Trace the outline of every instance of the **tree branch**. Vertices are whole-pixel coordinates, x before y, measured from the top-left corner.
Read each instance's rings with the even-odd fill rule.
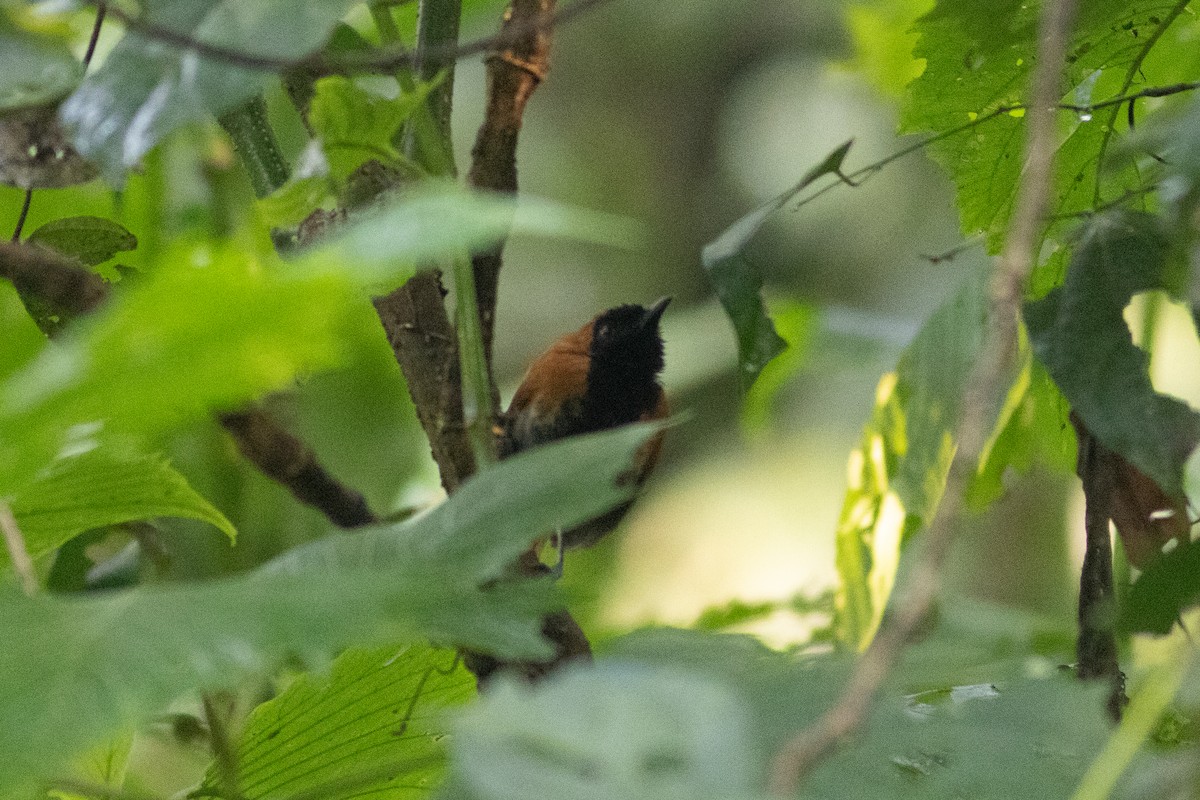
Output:
[[[923,539],[906,591],[856,666],[839,700],[821,719],[786,742],[774,760],[770,783],[772,794],[781,797],[793,796],[805,775],[863,723],[876,696],[914,632],[918,630],[937,596],[942,566],[952,544],[965,491],[988,439],[991,421],[1007,387],[1017,348],[1018,318],[1024,285],[1036,257],[1036,244],[1050,200],[1056,144],[1055,107],[1060,94],[1058,88],[1075,8],[1074,0],[1049,0],[1042,9],[1036,65],[1032,80],[1025,167],[1020,178],[1014,212],[1003,251],[994,269],[989,294],[989,311],[981,353],[969,378],[956,438],[958,446],[949,471],[942,501]]]
[[[506,43],[492,52],[487,58],[487,101],[485,115],[472,150],[472,164],[467,180],[471,187],[515,196],[518,188],[516,150],[526,104],[548,70],[553,22],[560,16],[555,14],[555,0],[514,0],[505,18],[497,41]],[[491,373],[499,273],[504,242],[500,241],[487,251],[474,254],[472,262],[486,361]],[[498,413],[499,399],[497,394],[493,399],[493,414]]]
[[[463,414],[460,370],[456,337],[444,304],[444,293],[439,274],[433,270],[420,272],[388,295],[374,298],[374,305],[405,379],[421,424],[425,432],[445,490],[450,494],[475,471],[475,460],[466,436]]]
[[[339,74],[348,71],[390,72],[400,68],[415,68],[417,61],[413,53],[395,47],[364,55],[348,53],[336,58],[318,54],[297,58],[279,58],[260,55],[198,40],[192,36],[128,13],[116,6],[107,5],[107,16],[121,22],[127,30],[145,38],[173,45],[209,59],[245,69],[275,72],[301,67],[318,74]],[[424,57],[431,62],[443,63],[483,53],[506,45],[505,36],[525,36],[530,29],[520,28],[465,43],[429,48]],[[551,23],[560,25],[610,0],[577,0],[554,16]],[[539,21],[531,27],[536,28],[544,24]],[[100,5],[99,0],[92,0],[92,5]]]
[[[1117,455],[1092,435],[1077,415],[1072,411],[1070,418],[1077,435],[1078,444],[1077,473],[1081,480],[1085,496],[1085,552],[1081,572],[1078,605],[1077,674],[1081,680],[1108,679],[1112,685],[1107,706],[1110,716],[1119,722],[1125,701],[1123,677],[1119,668],[1115,627],[1116,600],[1114,582],[1110,525],[1116,502]]]

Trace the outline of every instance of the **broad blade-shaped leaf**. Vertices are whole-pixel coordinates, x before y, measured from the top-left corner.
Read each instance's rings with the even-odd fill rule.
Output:
[[[476,797],[494,800],[549,796],[560,800],[726,798],[752,796],[758,763],[750,738],[751,722],[747,707],[737,691],[701,674],[678,668],[609,660],[589,669],[565,670],[535,688],[506,681],[492,688],[483,702],[464,714],[456,728],[454,770]]]
[[[354,274],[365,286],[381,280],[395,281],[406,265],[411,272],[439,259],[486,248],[504,238],[510,231],[624,247],[637,246],[642,240],[642,231],[627,219],[528,197],[516,201],[509,197],[466,191],[449,184],[419,187],[382,208],[366,212],[317,248],[293,270],[339,268],[348,263],[354,265]]]
[[[445,563],[445,569],[465,570],[484,579],[497,576],[532,541],[521,534],[544,534],[557,528],[568,529],[628,499],[632,487],[618,485],[616,477],[632,463],[634,453],[660,426],[643,422],[596,434],[575,437],[517,454],[476,474],[455,493],[453,503],[444,504],[403,527],[413,532],[400,540],[387,529],[366,530],[351,537],[332,537],[296,549],[273,562],[270,568],[285,571],[319,570],[324,564],[354,564],[367,568],[382,559],[398,559],[397,550]]]
[[[89,267],[101,264],[119,253],[133,250],[137,245],[137,238],[117,222],[94,216],[79,216],[56,219],[41,226],[29,235],[28,240],[48,246],[62,254],[75,259]]]
[[[926,63],[923,73],[910,84],[901,119],[902,132],[932,131],[938,133],[958,132],[930,145],[930,153],[950,173],[956,183],[963,230],[970,234],[985,233],[991,250],[998,250],[1011,213],[1023,157],[1024,111],[1018,107],[1005,114],[1002,109],[1024,103],[1035,61],[1038,4],[1009,0],[988,4],[985,14],[976,0],[944,0],[917,23],[918,40],[912,54]],[[1131,64],[1139,66],[1138,78],[1151,85],[1185,79],[1168,73],[1156,74],[1144,57],[1145,48],[1164,43],[1158,31],[1177,17],[1176,3],[1165,0],[1100,0],[1082,5],[1069,48],[1064,79],[1068,102],[1085,105],[1119,94]],[[1058,152],[1052,209],[1059,216],[1080,212],[1142,185],[1142,176],[1130,163],[1111,171],[1098,169],[1100,150],[1112,137],[1124,107],[1116,105],[1079,117]],[[1154,68],[1159,70],[1171,60],[1155,59]]]
[[[350,340],[371,330],[369,307],[340,274],[327,274],[292,280],[248,262],[241,253],[177,252],[180,261],[213,260],[208,267],[184,266],[158,270],[147,280],[118,293],[95,314],[77,321],[54,348],[45,349],[35,360],[0,385],[0,493],[10,492],[45,466],[61,451],[80,452],[101,438],[151,436],[212,409],[226,408],[288,383],[299,371],[335,364]]]
[[[762,278],[757,269],[745,258],[744,249],[770,215],[818,178],[830,174],[840,174],[842,164],[853,141],[847,141],[829,154],[821,163],[814,167],[792,188],[739,219],[718,237],[704,247],[701,255],[703,265],[722,305],[733,324],[738,341],[739,359],[739,375],[744,392],[754,383],[765,365],[786,348],[787,344],[777,333],[762,301]]]
[[[475,678],[460,664],[455,652],[414,644],[372,649],[354,648],[337,657],[327,675],[303,675],[275,698],[254,709],[234,745],[240,795],[248,800],[291,797],[302,792],[320,792],[322,797],[383,796],[391,799],[425,797],[443,771],[446,711],[475,695]],[[199,793],[220,793],[220,772],[211,768]]]
[[[47,474],[27,485],[14,499],[11,505],[31,556],[37,557],[53,550],[71,538],[92,528],[157,517],[177,517],[195,519],[212,524],[234,540],[237,532],[227,518],[188,484],[185,478],[161,458],[153,456],[124,461],[98,451],[60,462]],[[8,563],[7,553],[0,553],[0,564]]]
[[[82,76],[82,66],[72,53],[66,42],[50,37],[42,37],[10,29],[8,20],[0,19],[0,113],[16,109],[43,105],[64,97],[75,87]]]
[[[839,622],[843,639],[855,647],[865,646],[872,636],[890,595],[900,552],[907,536],[931,518],[939,503],[955,447],[954,438],[967,381],[981,344],[986,312],[986,272],[975,271],[960,291],[937,310],[901,357],[895,373],[884,376],[877,390],[876,406],[859,448],[851,455],[850,482],[837,530],[837,564],[841,581]]]
[[[89,75],[60,109],[61,118],[73,133],[77,149],[100,164],[110,183],[122,185],[125,172],[139,163],[140,159],[167,134],[181,126],[234,107],[263,90],[273,76],[262,68],[251,69],[197,54],[176,44],[154,41],[131,31],[118,43],[99,70]],[[340,18],[355,4],[352,0],[312,0],[300,3],[283,0],[247,3],[230,0],[171,0],[146,6],[146,21],[196,40],[264,58],[296,60],[320,47]]]
[[[1182,612],[1196,605],[1200,600],[1200,545],[1191,544],[1179,547],[1155,560],[1139,577],[1123,600],[1120,611],[1121,621],[1125,630],[1165,635],[1180,621]]]
[[[928,684],[926,664],[931,660],[945,662],[938,649],[927,644],[912,646],[874,705],[862,730],[808,776],[798,796],[814,800],[874,798],[953,800],[965,798],[1067,797],[1108,737],[1109,725],[1104,712],[1105,685],[1085,685],[1047,665],[1045,677],[1025,677],[1024,652],[1007,636],[981,654],[987,660],[1002,652],[1014,660],[1003,666],[991,662],[992,679],[980,685]],[[615,641],[610,648],[616,658],[699,675],[735,691],[742,704],[745,728],[731,730],[726,741],[739,750],[748,737],[754,759],[753,787],[763,790],[770,770],[770,758],[789,737],[821,717],[843,688],[850,661],[837,656],[802,658],[771,652],[750,638],[683,631],[643,631]],[[957,659],[972,651],[975,642],[960,635],[949,639]],[[615,743],[596,742],[587,753],[604,752]],[[958,666],[970,670],[973,682],[980,679],[978,667]]]
[[[1147,355],[1135,345],[1121,313],[1135,293],[1156,289],[1178,290],[1169,276],[1170,243],[1154,216],[1116,210],[1096,217],[1083,231],[1063,286],[1023,308],[1033,349],[1091,433],[1157,483],[1169,497],[1182,497],[1183,465],[1200,440],[1200,416],[1179,400],[1156,393],[1149,379]]]
[[[386,165],[403,169],[413,176],[418,170],[394,148],[393,138],[405,121],[424,103],[427,96],[441,81],[422,84],[413,92],[390,98],[368,91],[346,77],[332,76],[317,81],[309,113],[309,120],[325,154],[333,178],[340,184],[359,166],[369,160],[376,160]]]
[[[269,668],[287,654],[320,655],[350,644],[429,639],[514,657],[545,657],[539,616],[549,608],[549,580],[528,580],[479,589],[550,526],[566,527],[620,501],[626,494],[613,488],[653,426],[636,426],[557,443],[492,466],[432,513],[405,523],[349,536],[337,534],[246,575],[197,585],[144,588],[86,599],[26,598],[11,591],[0,601],[0,640],[26,643],[0,662],[0,684],[10,688],[0,696],[0,758],[7,767],[0,775],[0,790],[24,785],[126,723],[139,720],[189,689],[226,685],[249,672]]]

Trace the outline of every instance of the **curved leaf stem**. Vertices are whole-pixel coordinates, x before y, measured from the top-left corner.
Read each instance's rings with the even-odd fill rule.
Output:
[[[144,37],[189,50],[200,56],[246,69],[274,72],[303,67],[317,74],[334,74],[351,70],[391,72],[401,67],[414,68],[417,63],[416,56],[406,49],[390,48],[371,54],[347,54],[334,58],[318,54],[295,59],[264,56],[202,41],[190,35],[151,22],[114,6],[107,6],[107,15],[123,23],[126,29]],[[441,63],[487,52],[543,26],[560,26],[569,20],[605,3],[610,0],[577,0],[569,6],[560,10],[549,21],[540,19],[505,30],[496,35],[481,38],[463,44],[443,45],[429,48],[423,56],[430,61]],[[99,4],[99,0],[92,0],[93,5]]]
[[[97,10],[94,23],[83,59],[83,64],[85,68],[89,66],[94,56],[102,26],[107,13],[108,8],[107,3],[102,0],[96,3]]]
[[[20,212],[10,240],[14,243],[19,242],[27,219],[31,204],[33,192],[33,188],[27,188],[25,191]]]

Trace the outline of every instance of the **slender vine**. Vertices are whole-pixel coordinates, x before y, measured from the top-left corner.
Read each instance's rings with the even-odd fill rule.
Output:
[[[1180,16],[1191,0],[1179,0],[1154,29],[1147,38],[1130,64],[1117,95],[1126,94],[1140,70],[1145,59],[1174,20]],[[1097,154],[1097,165],[1103,165],[1108,146],[1112,137],[1120,110],[1120,103],[1109,103],[1112,107],[1105,125]],[[1101,200],[1102,171],[1098,166],[1093,193],[1093,204],[1099,204]],[[1133,104],[1137,98],[1129,97],[1130,129],[1132,126]]]

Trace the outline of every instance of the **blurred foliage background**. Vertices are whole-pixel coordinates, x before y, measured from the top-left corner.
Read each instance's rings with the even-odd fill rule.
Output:
[[[653,661],[658,649],[686,651],[686,639],[616,637],[653,623],[751,631],[774,647],[827,641],[835,567],[835,533],[854,471],[847,466],[881,398],[897,385],[886,376],[932,314],[988,266],[981,239],[963,239],[951,180],[922,152],[894,162],[857,188],[841,185],[802,207],[786,202],[752,242],[746,256],[763,274],[768,305],[790,347],[744,399],[739,388],[734,334],[701,266],[700,249],[748,211],[779,195],[844,142],[854,140],[844,165],[849,173],[913,143],[894,134],[906,83],[924,68],[911,54],[911,24],[933,5],[927,0],[776,0],[639,3],[609,2],[556,31],[551,70],[525,116],[519,155],[521,193],[622,216],[642,227],[640,244],[627,249],[516,235],[506,249],[496,336],[496,368],[506,398],[521,379],[523,366],[556,338],[610,305],[675,297],[665,319],[666,387],[682,422],[670,430],[663,462],[622,530],[594,550],[568,555],[563,583],[573,611],[599,649]],[[1058,451],[1056,467],[1003,475],[1004,497],[966,520],[951,561],[936,629],[904,666],[903,693],[1005,678],[994,662],[1016,655],[1027,680],[1049,674],[1071,648],[1083,509],[1069,457]],[[119,193],[98,183],[35,191],[26,232],[52,219],[89,214],[116,219],[139,236],[138,249],[123,255],[121,280],[140,281],[172,244],[223,239],[264,247],[262,214],[227,136],[211,122],[182,128],[151,152]],[[429,507],[442,498],[437,477],[391,350],[381,329],[336,369],[311,375],[265,404],[382,514]],[[328,532],[328,522],[250,466],[211,420],[176,429],[162,446],[173,465],[239,529],[236,547],[202,521],[156,520],[165,550],[143,581],[184,581],[239,573]],[[1186,310],[1155,295],[1138,297],[1124,315],[1141,343],[1154,342],[1152,369],[1158,390],[1200,399],[1200,355]],[[212,760],[182,714],[158,718],[162,736],[137,737],[130,786],[164,794],[196,782]],[[129,548],[136,535],[123,528],[94,531],[71,540],[45,569],[51,590],[81,589],[83,573]],[[453,132],[458,166],[464,169],[484,106],[484,64],[475,57],[457,65]],[[281,87],[266,95],[288,161],[302,163],[308,135]],[[1029,719],[1049,720],[1048,739],[1097,704],[1081,690],[1059,716],[1041,714],[1045,697],[1015,695],[1022,712],[1011,725],[1021,732]],[[11,353],[34,349],[43,339],[5,283],[0,310]],[[494,33],[504,0],[464,2],[464,41]],[[1133,673],[1168,656],[1172,644],[1137,639]],[[803,713],[815,714],[841,677],[807,683]],[[0,186],[0,225],[16,223],[23,192]],[[420,652],[419,670],[404,674],[420,696],[426,667],[440,669],[444,654]],[[81,48],[91,27],[91,12],[79,11],[52,23],[71,26]],[[902,515],[889,521],[895,554],[913,531]],[[365,7],[348,19],[367,39],[377,36]],[[450,669],[450,695],[468,695],[470,677]],[[408,36],[415,10],[411,2],[397,9],[397,27]],[[1190,22],[1165,51],[1180,53],[1197,27]],[[875,570],[889,582],[905,572],[902,559]],[[758,695],[773,725],[775,685]],[[1088,733],[1091,754],[1107,731],[1094,719]],[[110,25],[100,39],[101,60],[120,34]],[[897,762],[890,748],[877,760],[892,778]],[[1050,435],[1047,451],[1072,437],[1066,426]],[[923,429],[932,451],[943,444],[937,426]],[[229,703],[255,706],[257,686]],[[305,687],[302,678],[284,674],[275,686]],[[936,464],[922,463],[922,478],[940,482]],[[912,418],[942,406],[913,401]],[[862,528],[864,541],[886,526]],[[666,691],[648,680],[648,697]]]
[[[523,192],[631,217],[646,226],[646,247],[633,251],[517,237],[509,244],[502,278],[496,369],[510,392],[526,363],[559,334],[611,305],[675,296],[666,323],[668,394],[688,420],[671,432],[664,463],[620,536],[567,562],[566,583],[588,629],[616,631],[652,621],[688,623],[710,606],[818,595],[834,585],[833,534],[845,485],[845,460],[873,406],[876,383],[928,316],[984,257],[958,230],[951,186],[932,163],[919,154],[900,161],[860,188],[839,187],[803,209],[774,215],[749,254],[766,278],[769,303],[795,347],[776,394],[743,413],[734,370],[734,340],[700,267],[699,249],[734,219],[787,188],[838,144],[853,137],[850,168],[881,158],[904,144],[894,135],[899,77],[920,69],[908,56],[879,64],[925,4],[816,2],[691,0],[667,4],[613,3],[557,31],[551,71],[526,116],[518,162]],[[348,367],[314,376],[272,405],[314,445],[324,460],[382,510],[425,504],[437,497],[436,474],[383,335]],[[36,191],[26,230],[71,213],[112,216],[140,235],[129,264],[148,263],[166,240],[232,232],[253,214],[252,193],[223,134],[214,124],[174,133],[115,198],[99,184]],[[199,523],[169,521],[174,576],[199,577],[246,568],[323,531],[323,520],[243,462],[216,427],[204,422],[173,438],[169,454],[199,492],[212,500],[243,532],[233,549]],[[953,579],[964,591],[1041,611],[1064,612],[1071,595],[1061,528],[1068,481],[1059,475],[1019,483],[1037,502],[1018,496],[995,507],[964,544]],[[458,164],[466,164],[483,105],[483,61],[469,58],[457,65],[454,124]],[[267,97],[287,155],[298,160],[306,137],[280,90]],[[777,645],[805,637],[812,621],[783,610],[751,626]],[[505,4],[489,0],[465,6],[464,40],[492,33]],[[0,218],[16,220],[22,192],[0,188]],[[994,554],[1041,548],[1048,558],[1004,561]],[[1048,528],[1057,533],[1017,545],[1012,535]],[[68,546],[81,551],[103,545],[86,536]],[[111,25],[101,38],[100,57],[117,36]],[[986,542],[991,528],[1009,544],[998,549]],[[1042,564],[1047,574],[1027,575],[1028,563]],[[1037,524],[1019,524],[1014,515],[1032,513]],[[74,17],[82,40],[91,20]]]

